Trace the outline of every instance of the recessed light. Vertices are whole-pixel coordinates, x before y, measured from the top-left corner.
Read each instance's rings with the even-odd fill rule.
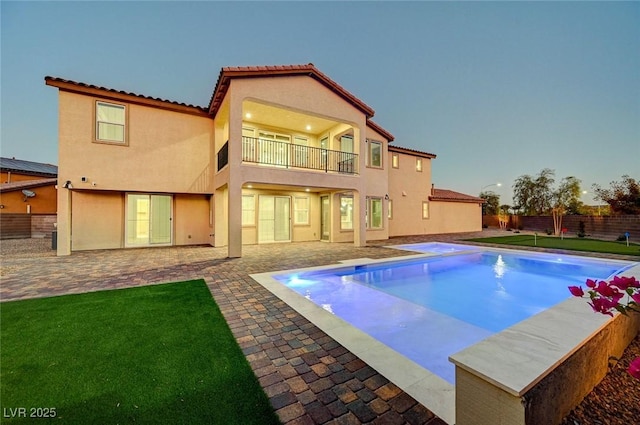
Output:
[[[249,119],[252,117],[252,114],[250,113],[246,113],[245,116],[248,120]]]
[[[306,125],[306,130],[311,130],[311,126],[310,125]]]
[[[252,188],[253,187],[250,183],[249,185],[248,183],[247,188]]]
[[[308,188],[305,189],[306,192],[310,192],[310,189]]]

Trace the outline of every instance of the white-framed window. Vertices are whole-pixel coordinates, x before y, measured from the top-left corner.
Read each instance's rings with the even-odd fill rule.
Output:
[[[366,207],[367,209],[366,220],[367,218],[367,228],[372,229],[383,229],[383,207],[382,198],[375,197],[371,197],[367,199]]]
[[[390,198],[390,200],[388,200],[388,219],[392,219],[393,217],[393,202]]]
[[[96,127],[95,139],[99,142],[126,144],[126,108],[124,105],[109,103],[101,101],[96,101],[95,109]]]
[[[340,138],[340,151],[343,152],[353,153],[354,149],[353,150],[354,147],[353,136],[349,135],[345,135]]]
[[[309,197],[294,197],[294,225],[309,225]]]
[[[254,195],[242,195],[242,226],[255,226],[255,199]]]
[[[397,169],[398,167],[399,169],[399,154],[395,153],[393,153],[392,156],[392,167]]]
[[[422,164],[422,158],[416,158],[416,171],[418,172],[422,172],[423,169]]]
[[[424,219],[428,219],[429,217],[429,202],[427,201],[423,201],[422,204],[422,218]]]
[[[341,196],[340,201],[340,214],[341,218],[340,222],[341,230],[353,230],[353,196]]]
[[[377,141],[370,140],[368,143],[367,160],[368,158],[368,166],[378,168],[382,168],[382,143]]]

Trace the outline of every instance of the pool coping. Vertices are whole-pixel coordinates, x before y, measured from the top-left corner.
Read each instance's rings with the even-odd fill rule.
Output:
[[[569,357],[610,322],[611,318],[593,313],[584,299],[570,298],[553,307],[449,356],[449,362],[491,383],[512,395],[520,397],[546,376],[552,370]],[[276,280],[273,276],[285,273],[297,273],[328,270],[349,266],[369,265],[395,261],[464,254],[472,251],[459,251],[451,253],[421,253],[378,259],[363,258],[350,260],[330,265],[274,271],[249,275],[256,281],[342,345],[390,380],[449,424],[455,424],[455,386],[340,318],[327,311]],[[586,257],[578,255],[550,253],[559,256],[627,264],[632,264],[620,274],[630,276],[633,271],[640,274],[640,262],[613,259]],[[519,253],[536,256],[549,255],[549,253],[502,248],[478,246],[478,250],[496,251],[508,253]],[[518,341],[525,349],[514,350],[514,341]],[[557,326],[559,320],[570,326]]]

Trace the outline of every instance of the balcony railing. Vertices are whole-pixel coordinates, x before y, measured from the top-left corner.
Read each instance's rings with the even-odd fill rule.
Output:
[[[244,162],[248,162],[286,168],[298,168],[352,174],[358,174],[358,155],[353,153],[329,150],[321,148],[311,147],[264,139],[249,137],[242,137],[242,158]]]

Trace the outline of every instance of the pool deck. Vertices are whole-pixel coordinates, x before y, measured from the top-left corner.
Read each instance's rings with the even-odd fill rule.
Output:
[[[467,238],[511,234],[503,231],[486,231],[472,234],[440,235],[399,238],[369,243],[367,247],[357,248],[348,243],[332,244],[317,242],[244,246],[242,258],[226,259],[226,248],[198,247],[178,247],[88,251],[75,253],[67,257],[56,257],[53,251],[41,249],[38,253],[12,251],[13,247],[21,241],[2,241],[0,301],[6,301],[129,287],[201,278],[205,280],[245,355],[283,424],[421,424],[438,425],[446,423],[422,405],[251,278],[251,274],[298,268],[323,266],[360,258],[378,259],[408,255],[413,253],[383,247],[389,245],[434,241],[449,242]],[[638,262],[638,258],[606,255],[590,255]]]

